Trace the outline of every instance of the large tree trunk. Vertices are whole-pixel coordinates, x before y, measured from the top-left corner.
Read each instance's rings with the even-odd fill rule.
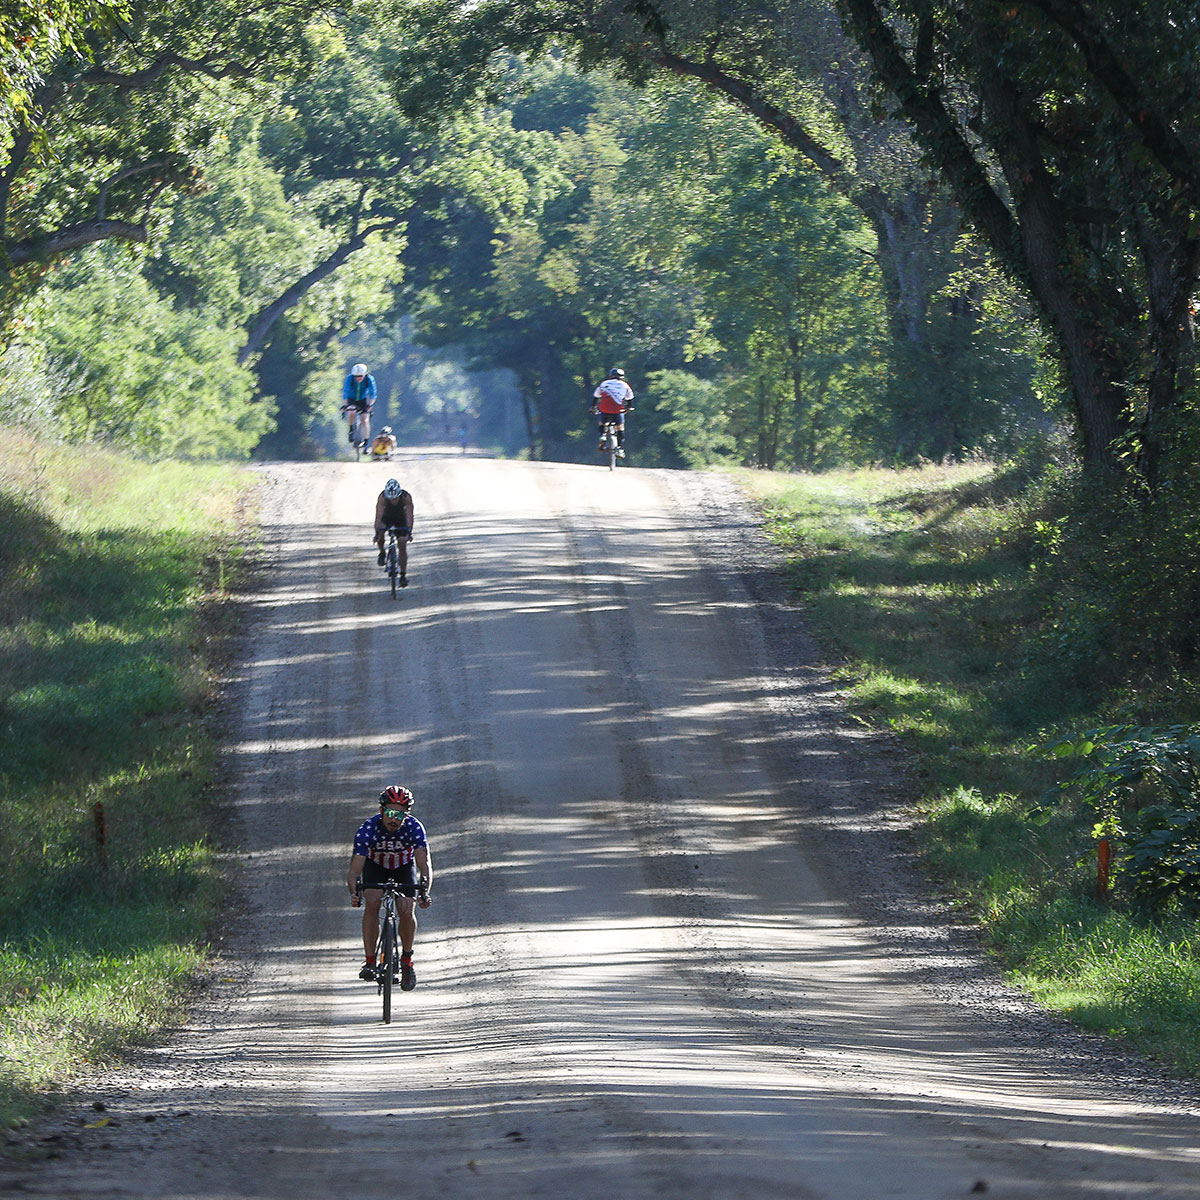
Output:
[[[1193,283],[1200,272],[1200,243],[1188,236],[1188,215],[1174,212],[1158,212],[1152,221],[1146,213],[1139,214],[1139,236],[1146,268],[1149,305],[1149,341],[1152,360],[1148,379],[1146,409],[1141,428],[1141,467],[1152,489],[1158,487],[1162,455],[1174,432],[1171,428],[1176,400],[1182,389],[1194,382],[1196,366],[1195,325],[1192,309]],[[1159,232],[1169,228],[1175,235],[1171,246],[1166,246]]]
[[[1002,164],[1015,199],[1015,210],[1010,211],[937,91],[912,68],[875,0],[842,0],[852,22],[882,81],[898,97],[904,114],[931,148],[959,206],[1000,259],[1042,307],[1056,336],[1070,385],[1085,462],[1097,469],[1112,469],[1118,464],[1113,442],[1123,431],[1131,363],[1104,326],[1103,315],[1111,316],[1117,296],[1103,296],[1104,309],[1063,271],[1069,258],[1064,243],[1062,206],[1036,147],[1037,132],[1026,122],[1017,94],[997,70],[981,82],[980,97],[992,116],[1009,128],[1009,140]]]

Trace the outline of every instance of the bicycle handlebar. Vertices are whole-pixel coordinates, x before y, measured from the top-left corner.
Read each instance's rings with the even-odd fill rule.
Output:
[[[422,908],[428,908],[432,902],[429,896],[427,880],[422,877],[418,882],[415,896],[413,897]],[[364,888],[362,878],[358,877],[356,881],[354,895],[352,899],[352,907],[361,907]],[[400,886],[394,879],[388,879],[381,886],[382,892],[398,895],[404,895],[400,890]]]

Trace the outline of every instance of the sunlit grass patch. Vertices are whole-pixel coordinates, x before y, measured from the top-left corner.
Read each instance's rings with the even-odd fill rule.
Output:
[[[822,636],[849,704],[865,721],[893,731],[909,749],[914,771],[912,806],[930,875],[975,919],[1017,983],[1084,1025],[1119,1037],[1176,1068],[1200,1075],[1200,938],[1185,924],[1149,920],[1098,896],[1092,813],[1057,806],[1048,820],[1029,818],[1058,774],[1053,764],[1031,749],[1046,730],[1105,722],[1096,704],[1136,707],[1134,695],[1099,698],[1046,654],[1038,635],[1046,620],[1046,601],[1030,571],[1040,504],[1038,491],[1017,473],[974,462],[965,466],[804,476],[745,472],[739,476],[762,506],[767,530],[788,555],[791,579]]]
[[[1195,1035],[1200,1025],[1200,971],[1195,932],[1190,923],[1170,923],[1147,926],[1118,911],[1092,910],[1050,927],[1014,973],[1015,979],[1042,1003],[1065,1013],[1084,1027],[1115,1036],[1170,1067],[1194,1075],[1200,1072],[1200,1052]]]
[[[1022,637],[1040,617],[1028,585],[1028,539],[1021,523],[1023,501],[1005,473],[986,463],[974,463],[893,471],[838,472],[806,476],[745,472],[740,476],[763,506],[768,530],[788,554],[792,577],[830,648],[843,658],[841,676],[852,704],[900,732],[922,738],[929,756],[922,766],[947,786],[983,786],[991,791],[1020,788],[1022,755],[1000,754],[1046,722],[1048,706],[1028,672]],[[1000,773],[980,781],[973,763],[965,772],[955,770],[959,754],[981,742],[989,746],[988,762]],[[1020,697],[1005,709],[1005,697]]]
[[[28,1109],[28,1097],[55,1087],[82,1068],[108,1064],[129,1046],[143,1042],[180,1012],[180,1005],[204,959],[203,950],[195,945],[166,943],[119,955],[89,953],[70,932],[60,940],[45,939],[23,954],[8,946],[0,951],[0,1002],[5,1018],[0,1030],[0,1110],[12,1116]],[[84,908],[79,917],[92,915]]]
[[[215,743],[206,718],[212,687],[207,659],[221,633],[211,614],[243,560],[237,519],[252,479],[232,467],[138,462],[101,449],[52,449],[0,430],[0,456],[11,455],[0,477],[0,507],[11,515],[18,535],[0,538],[0,682],[6,736],[0,742],[0,857],[21,867],[0,877],[0,1121],[18,1120],[81,1066],[106,1061],[123,1046],[144,1039],[177,1011],[180,996],[205,954],[204,945],[221,897],[209,836]]]

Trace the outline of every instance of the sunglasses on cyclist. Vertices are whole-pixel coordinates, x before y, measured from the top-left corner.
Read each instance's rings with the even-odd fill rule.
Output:
[[[393,808],[390,807],[383,810],[383,817],[396,820],[403,820],[407,813],[407,809]]]

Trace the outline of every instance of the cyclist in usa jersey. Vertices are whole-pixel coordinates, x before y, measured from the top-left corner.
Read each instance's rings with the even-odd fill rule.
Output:
[[[390,785],[380,795],[380,813],[363,822],[356,831],[347,877],[347,883],[353,907],[363,903],[362,929],[365,960],[358,977],[374,982],[376,978],[375,959],[383,884],[389,879],[395,880],[402,894],[397,903],[401,946],[400,983],[402,990],[410,990],[416,986],[413,949],[417,927],[414,898],[422,908],[428,907],[432,873],[428,843],[423,825],[410,813],[415,799],[409,789]]]

